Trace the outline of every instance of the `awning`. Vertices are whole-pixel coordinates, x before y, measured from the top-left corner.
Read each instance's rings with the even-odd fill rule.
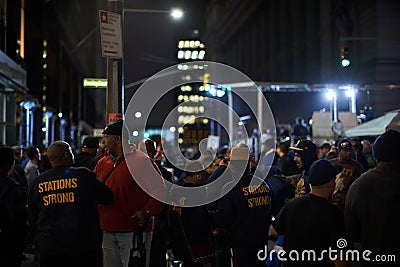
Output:
[[[344,132],[344,135],[347,137],[372,136],[376,136],[383,133],[389,129],[393,129],[399,131],[400,131],[400,110],[394,110],[396,111],[389,112],[382,116],[350,129]]]

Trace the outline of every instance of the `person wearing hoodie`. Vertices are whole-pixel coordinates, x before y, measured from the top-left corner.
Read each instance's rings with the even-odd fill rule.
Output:
[[[294,150],[295,154],[294,160],[295,160],[297,166],[301,171],[301,172],[296,188],[295,193],[295,197],[299,197],[309,193],[310,191],[309,181],[308,174],[310,166],[318,159],[317,154],[317,148],[316,144],[311,141],[307,139],[301,139],[296,143],[295,147],[290,147],[291,150]]]
[[[361,266],[375,266],[374,258],[378,255],[395,255],[397,261],[400,257],[400,253],[398,248],[398,244],[400,235],[400,217],[395,215],[396,211],[400,205],[400,197],[399,193],[400,183],[399,175],[400,171],[400,159],[399,155],[400,147],[400,132],[393,130],[389,130],[377,138],[373,145],[373,155],[376,161],[376,167],[362,174],[358,179],[353,182],[348,191],[345,204],[345,218],[346,228],[349,237],[354,246],[362,251],[368,250],[372,252],[369,256],[371,262],[362,262]],[[395,266],[396,262],[384,262],[380,261],[379,266]]]

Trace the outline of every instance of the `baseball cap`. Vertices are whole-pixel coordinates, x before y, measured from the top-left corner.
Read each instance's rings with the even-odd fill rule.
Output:
[[[323,149],[325,148],[329,150],[331,149],[331,145],[328,143],[324,143],[318,148]]]
[[[339,152],[347,148],[351,148],[353,147],[351,141],[348,139],[341,139],[338,143],[338,152]]]
[[[324,159],[320,159],[320,160],[315,161],[311,166],[309,170],[309,183],[312,185],[316,186],[320,186],[328,183],[335,178],[337,174],[338,174],[342,171],[343,167],[340,165],[332,165],[328,160]]]
[[[106,127],[102,133],[102,134],[115,135],[122,136],[123,121],[124,120],[120,119],[116,121],[115,121],[107,126]]]
[[[311,151],[315,153],[316,153],[317,147],[311,140],[305,139],[301,139],[296,143],[295,147],[289,147],[289,149],[296,151]]]
[[[82,148],[98,148],[99,144],[99,142],[98,138],[92,136],[88,136],[85,138],[84,139],[82,143]]]
[[[399,157],[400,143],[400,132],[390,129],[378,137],[375,141],[372,147],[374,158],[380,161],[391,162],[400,161]]]

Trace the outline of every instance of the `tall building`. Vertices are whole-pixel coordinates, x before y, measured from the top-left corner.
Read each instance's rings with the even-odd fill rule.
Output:
[[[400,39],[396,38],[400,23],[400,2],[393,0],[344,0],[340,1],[296,0],[267,1],[261,0],[211,0],[207,10],[207,28],[204,40],[207,44],[207,59],[228,64],[244,72],[255,81],[262,82],[302,83],[319,84],[345,84],[368,85],[363,92],[359,92],[358,111],[365,104],[372,105],[377,111],[382,112],[398,107],[394,100],[392,88],[398,89],[400,82],[398,74],[400,70]],[[282,105],[288,97],[273,95],[279,93],[269,93],[267,97]],[[294,115],[290,116],[282,112],[280,114],[282,121],[294,120]],[[316,97],[309,95],[298,99],[313,100],[318,101]],[[347,68],[342,66],[342,59],[349,60]],[[304,114],[306,118],[310,114]]]
[[[40,0],[36,1],[22,0],[0,0],[0,12],[1,16],[0,33],[0,72],[1,76],[0,97],[1,104],[0,121],[0,142],[12,145],[17,144],[24,146],[33,145],[47,147],[52,141],[60,139],[71,142],[73,146],[78,145],[80,132],[91,131],[85,122],[86,118],[82,112],[86,93],[82,87],[82,80],[86,77],[103,77],[105,72],[105,61],[101,58],[98,28],[98,10],[104,7],[105,3],[93,0],[87,1],[58,1]]]

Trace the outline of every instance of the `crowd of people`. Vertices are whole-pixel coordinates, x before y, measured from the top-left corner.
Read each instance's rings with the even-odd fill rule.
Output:
[[[348,244],[340,249],[348,250],[371,251],[370,258],[382,255],[395,257],[393,261],[379,264],[396,264],[400,257],[396,242],[400,234],[398,217],[392,214],[400,201],[399,194],[400,133],[390,129],[372,142],[342,138],[334,143],[327,143],[317,146],[302,128],[303,122],[299,121],[299,137],[294,147],[287,141],[264,140],[262,154],[254,157],[246,144],[239,143],[233,147],[223,147],[215,154],[202,151],[200,156],[187,160],[183,170],[170,171],[170,166],[159,145],[151,139],[145,139],[137,145],[130,144],[123,133],[126,129],[123,120],[118,120],[105,128],[101,139],[89,136],[83,140],[81,152],[75,156],[68,143],[61,141],[53,142],[42,155],[36,147],[28,148],[22,157],[19,147],[0,146],[0,266],[20,267],[26,253],[33,253],[40,266],[103,266],[107,267],[150,266],[213,266],[217,267],[236,266],[350,266],[354,264],[367,265],[371,263],[364,259],[357,260],[327,255],[319,260],[289,258],[285,261],[273,254],[276,247],[287,252],[313,250],[319,255],[330,248],[338,249],[337,240],[346,240]],[[204,188],[203,205],[189,206],[191,195],[179,195],[179,188]],[[180,196],[170,205],[171,195]],[[337,249],[335,255],[342,256]]]

